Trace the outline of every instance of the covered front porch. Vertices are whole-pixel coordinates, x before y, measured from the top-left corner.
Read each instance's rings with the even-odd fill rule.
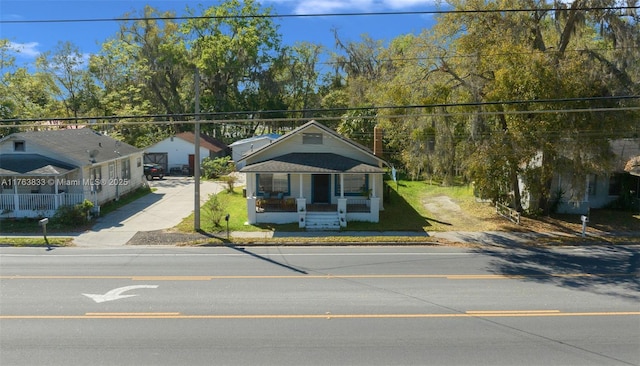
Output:
[[[259,173],[257,174],[247,174],[247,201],[248,223],[253,224],[265,223],[282,224],[297,222],[300,228],[314,229],[339,229],[347,226],[349,221],[357,221],[378,222],[381,208],[382,174],[350,174],[299,173],[295,174],[283,173]]]
[[[56,194],[52,193],[37,193],[15,194],[8,194],[4,193],[0,194],[0,218],[37,218],[53,216],[59,207],[78,204],[83,202],[84,198],[83,193],[71,193],[61,192]]]
[[[46,156],[35,154],[7,154],[2,156],[0,163],[0,218],[29,218],[50,217],[62,206],[73,205],[84,202],[84,189],[85,183],[82,179],[81,168]]]

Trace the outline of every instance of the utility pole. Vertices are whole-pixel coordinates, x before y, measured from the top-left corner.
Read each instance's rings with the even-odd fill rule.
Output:
[[[195,73],[195,78],[194,82],[195,86],[195,123],[194,132],[195,138],[194,145],[195,145],[194,160],[194,231],[200,231],[200,121],[199,123],[200,117],[199,115],[200,111],[200,88],[199,86],[200,82],[199,71],[196,66]]]

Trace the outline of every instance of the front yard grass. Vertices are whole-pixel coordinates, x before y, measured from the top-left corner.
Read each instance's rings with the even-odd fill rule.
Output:
[[[52,238],[47,238],[49,244],[48,246],[43,237],[38,238],[36,237],[25,237],[21,238],[0,238],[0,245],[8,245],[12,247],[48,247],[46,246],[54,247],[62,247],[73,246],[73,238],[64,238],[60,237]]]
[[[342,231],[410,231],[417,232],[440,231],[516,231],[561,232],[576,233],[581,231],[580,215],[558,215],[534,217],[522,217],[519,226],[496,214],[495,207],[485,202],[478,202],[474,196],[472,185],[459,185],[446,187],[422,181],[400,181],[396,183],[387,181],[389,188],[385,188],[384,211],[380,212],[380,221],[376,223],[350,221]],[[269,231],[292,232],[305,231],[298,227],[297,223],[282,225],[269,224],[247,225],[246,199],[241,194],[241,188],[236,188],[233,193],[224,191],[219,194],[219,199],[224,202],[225,212],[230,214],[229,231]],[[592,210],[588,230],[592,234],[621,231],[640,231],[640,215],[634,212],[611,210]],[[201,231],[219,233],[227,231],[226,223],[223,219],[218,226],[214,225],[211,214],[204,206],[201,210]],[[193,232],[193,214],[175,228],[183,232]]]

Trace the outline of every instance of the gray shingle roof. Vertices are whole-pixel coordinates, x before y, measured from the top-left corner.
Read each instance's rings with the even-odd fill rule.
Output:
[[[31,174],[36,175],[48,175],[55,176],[64,174],[77,168],[69,164],[44,156],[37,154],[0,154],[0,175],[6,176],[21,175],[27,175]]]
[[[90,164],[89,152],[96,150],[95,162],[98,163],[116,159],[143,151],[131,145],[130,145],[94,131],[88,128],[81,129],[72,129],[22,132],[13,134],[6,137],[2,140],[24,140],[28,150],[30,144],[34,144],[65,158],[83,164]]]
[[[331,153],[291,153],[245,167],[239,171],[245,173],[358,173],[362,174],[367,173],[384,173],[384,170],[376,166],[370,165],[354,159]]]
[[[339,134],[335,131],[314,120],[312,120],[280,137],[272,143],[261,147],[243,157],[241,161],[243,161],[260,154],[266,150],[271,149],[280,144],[286,144],[288,140],[292,138],[306,129],[313,126],[342,141],[354,148],[354,149],[359,150],[369,155],[383,163],[386,164],[384,160],[374,155],[370,149],[354,141]]]

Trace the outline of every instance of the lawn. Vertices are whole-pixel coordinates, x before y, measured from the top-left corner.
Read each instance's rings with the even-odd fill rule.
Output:
[[[344,231],[483,231],[503,231],[580,232],[581,226],[579,215],[560,215],[537,217],[523,217],[519,226],[496,214],[495,208],[489,203],[476,201],[471,185],[461,185],[446,187],[422,181],[399,181],[398,183],[390,182],[383,204],[385,209],[380,214],[380,223],[356,222],[350,221]],[[219,198],[224,207],[224,213],[230,214],[229,231],[276,231],[287,232],[304,231],[295,223],[284,225],[247,225],[246,201],[241,192],[241,188],[236,188],[232,194],[226,191],[219,193]],[[623,231],[640,231],[640,215],[632,212],[605,210],[592,210],[589,228],[590,232]],[[201,229],[206,232],[224,232],[227,228],[226,223],[223,219],[220,226],[214,226],[211,212],[204,206],[201,211]],[[193,232],[193,214],[184,220],[176,229],[183,232]]]

